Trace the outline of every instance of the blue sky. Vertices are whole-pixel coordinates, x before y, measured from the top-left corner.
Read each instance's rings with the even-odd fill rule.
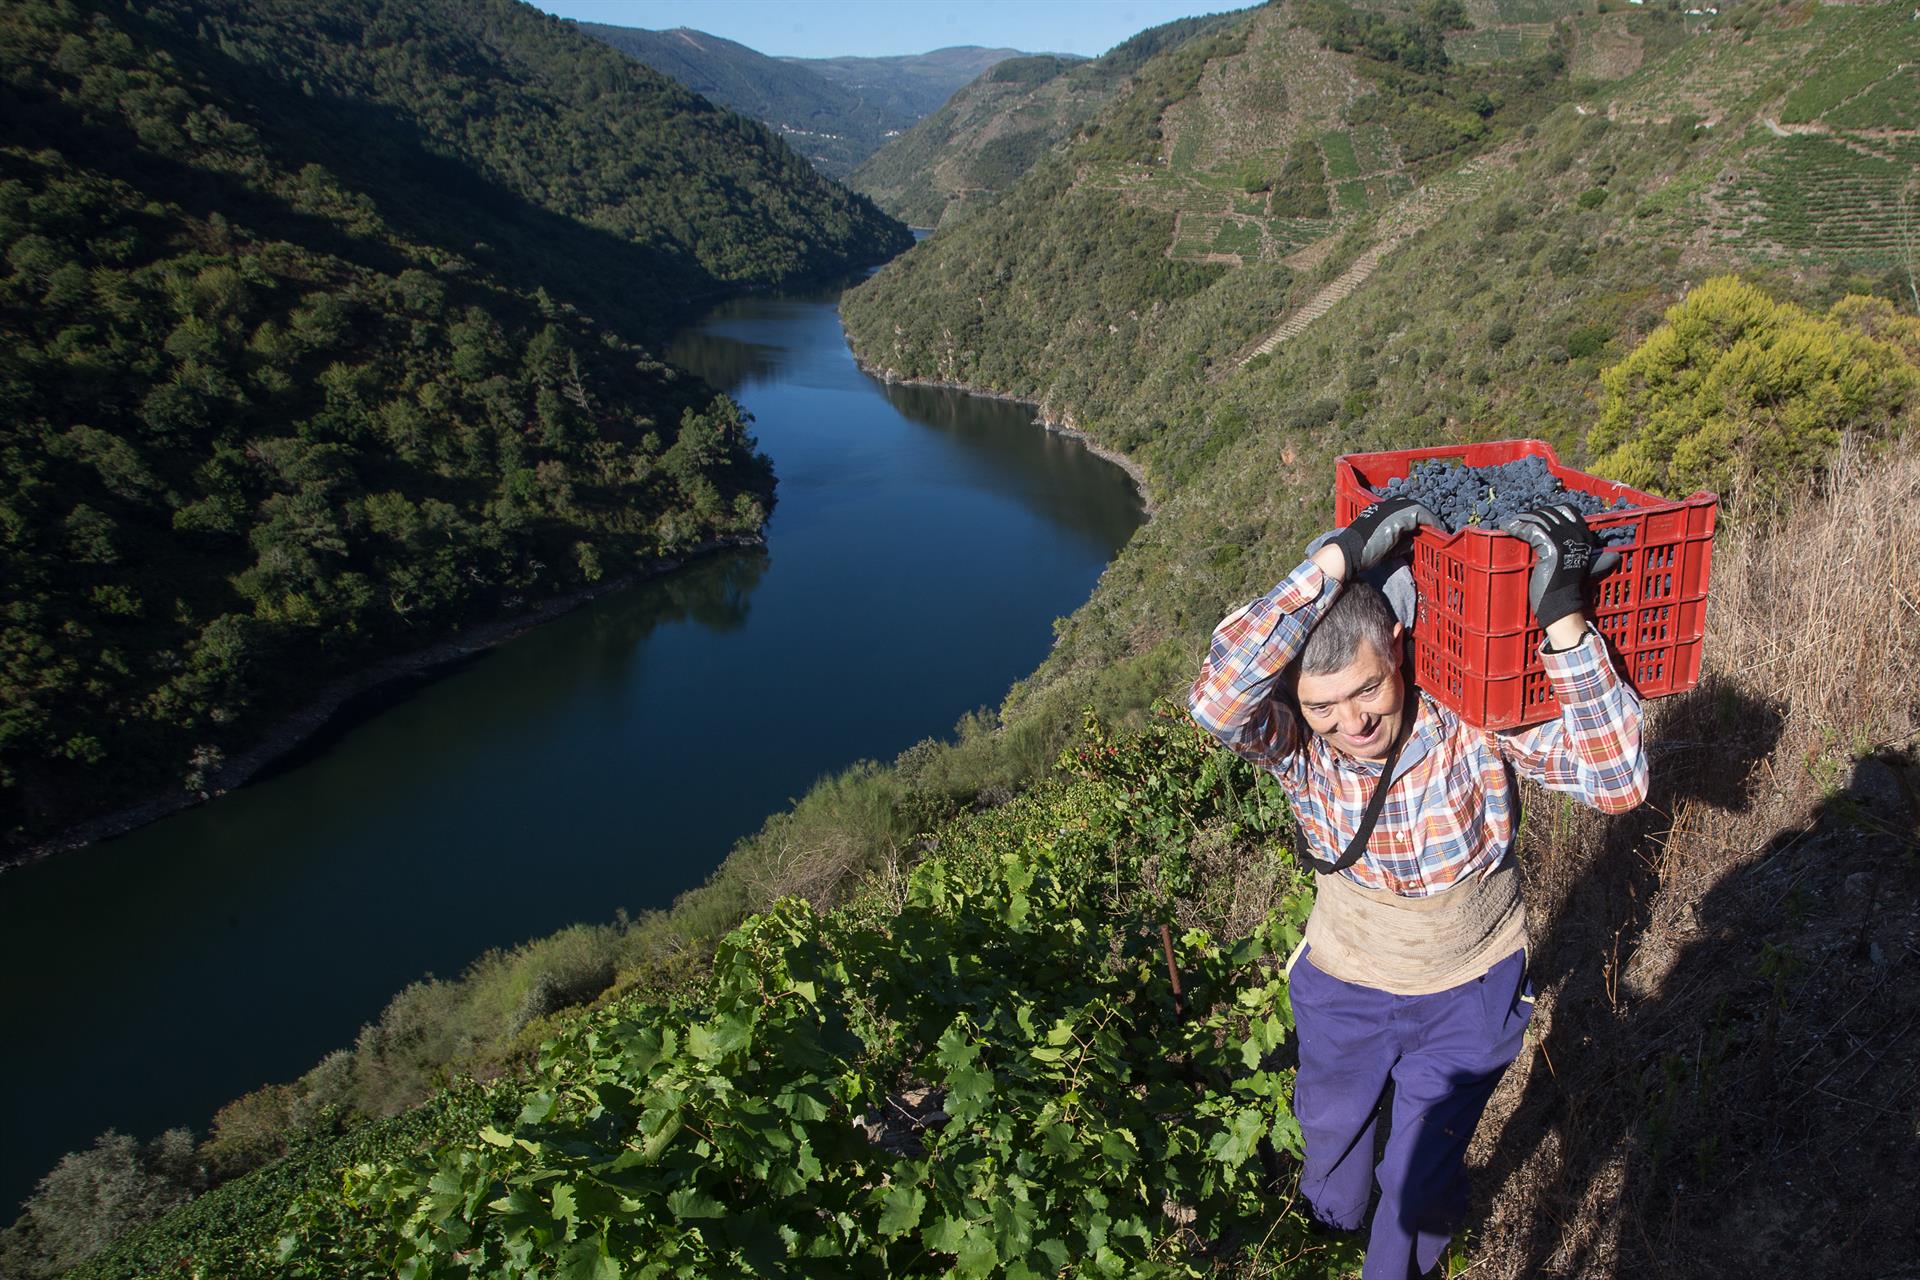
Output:
[[[910,54],[953,45],[1008,47],[1029,51],[1098,55],[1143,29],[1179,18],[1245,7],[1248,0],[1027,0],[533,0],[540,9],[570,18],[647,29],[690,27],[740,42],[764,54],[807,57]]]

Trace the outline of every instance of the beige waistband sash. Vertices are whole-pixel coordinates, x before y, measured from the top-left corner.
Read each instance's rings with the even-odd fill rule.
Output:
[[[1416,899],[1358,885],[1343,875],[1316,874],[1317,897],[1304,934],[1314,967],[1343,981],[1403,995],[1433,994],[1482,976],[1498,962],[1529,943],[1518,874],[1510,858],[1490,875],[1475,875],[1438,894]]]

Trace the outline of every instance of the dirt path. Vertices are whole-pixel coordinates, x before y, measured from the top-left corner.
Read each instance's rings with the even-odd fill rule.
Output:
[[[1360,254],[1350,266],[1256,344],[1239,356],[1228,369],[1243,367],[1295,337],[1360,288],[1387,255],[1411,237],[1428,228],[1461,202],[1484,191],[1495,173],[1512,165],[1517,148],[1511,144],[1480,156],[1410,194],[1390,208],[1381,226],[1382,237]],[[1303,251],[1289,262],[1296,266],[1317,265],[1330,250],[1330,239]]]

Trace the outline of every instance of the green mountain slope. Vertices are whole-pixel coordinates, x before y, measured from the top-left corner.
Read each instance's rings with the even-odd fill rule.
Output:
[[[578,21],[577,28],[720,105],[764,122],[826,175],[842,179],[990,65],[1023,55],[1016,50],[958,46],[918,55],[813,59],[770,57],[740,43],[688,28],[657,31]]]
[[[905,230],[807,167],[760,125],[722,111],[524,5],[423,0],[295,5],[231,2],[125,5],[15,4],[0,17],[0,330],[0,840],[11,846],[141,792],[179,795],[223,786],[225,762],[332,673],[555,593],[635,571],[714,539],[756,535],[772,484],[732,405],[635,346],[703,295],[873,263],[901,246]]]
[[[906,128],[915,117],[884,109],[799,63],[769,57],[738,43],[684,27],[658,32],[580,21],[577,28],[718,104],[764,122],[827,176],[843,177],[883,144],[890,131]]]
[[[1546,437],[1577,464],[1600,413],[1602,367],[1625,353],[1695,281],[1742,269],[1787,296],[1821,308],[1850,288],[1907,298],[1913,259],[1888,244],[1900,186],[1881,153],[1911,144],[1897,125],[1846,135],[1849,100],[1828,106],[1814,134],[1766,127],[1802,90],[1868,58],[1912,59],[1920,27],[1886,6],[1811,6],[1778,18],[1750,9],[1676,46],[1667,14],[1629,15],[1646,48],[1671,48],[1618,82],[1570,81],[1554,55],[1414,73],[1401,62],[1330,51],[1298,20],[1329,29],[1323,5],[1264,8],[1240,31],[1185,46],[1143,69],[1139,86],[982,215],[931,236],[846,298],[842,309],[857,355],[885,375],[963,383],[1036,401],[1049,421],[1078,428],[1144,466],[1159,509],[1109,569],[1086,606],[1060,625],[1055,650],[994,717],[1013,755],[1041,759],[1087,702],[1115,711],[1176,686],[1212,621],[1263,590],[1331,516],[1332,460],[1338,453],[1518,436]],[[1285,161],[1263,192],[1231,178],[1260,148],[1235,139],[1264,139],[1267,162]],[[1277,212],[1281,196],[1318,186],[1329,212],[1316,218]],[[1912,78],[1881,77],[1857,92],[1912,96]],[[1840,184],[1828,164],[1839,152],[1854,180]],[[1836,235],[1808,237],[1815,216]]]
[[[1128,84],[1128,76],[1150,57],[1182,42],[1221,30],[1237,20],[1230,15],[1182,20],[1144,31],[1091,62],[1046,55],[1009,59],[990,68],[854,171],[848,182],[888,211],[917,226],[935,226],[964,215],[1008,188],[1048,151],[1077,130]]]
[[[860,98],[901,123],[893,127],[903,127],[939,108],[950,96],[993,65],[1007,59],[1029,56],[1016,49],[973,46],[951,46],[916,55],[874,56],[849,56],[829,58],[786,58],[782,60],[807,69],[857,94]]]
[[[1227,608],[1265,591],[1330,517],[1331,459],[1341,452],[1540,434],[1578,462],[1597,423],[1609,449],[1676,385],[1727,424],[1801,421],[1872,450],[1916,423],[1916,341],[1913,255],[1870,234],[1855,243],[1797,240],[1795,215],[1872,232],[1903,192],[1874,162],[1913,131],[1911,66],[1920,29],[1900,7],[1742,6],[1692,35],[1680,17],[1498,0],[1465,12],[1513,19],[1506,27],[1446,27],[1394,5],[1383,30],[1334,5],[1285,5],[1142,66],[1135,87],[989,209],[924,241],[847,299],[855,346],[875,368],[1022,395],[1144,465],[1159,508],[1060,633],[1046,665],[958,738],[831,781],[742,845],[710,885],[636,933],[656,956],[631,982],[680,997],[671,1018],[612,1007],[561,1039],[544,1071],[420,1134],[372,1135],[344,1199],[299,1152],[153,1230],[102,1276],[190,1253],[236,1220],[264,1252],[293,1200],[305,1257],[380,1233],[399,1249],[556,1249],[606,1231],[687,1249],[688,1270],[767,1265],[770,1252],[863,1240],[883,1260],[901,1239],[926,1246],[913,1264],[992,1275],[1010,1257],[1031,1272],[1352,1276],[1351,1260],[1183,1232],[1181,1196],[1114,1223],[1108,1188],[1062,1230],[1056,1190],[1137,1158],[1219,1099],[1204,1078],[1183,1104],[1014,1194],[999,1155],[1028,1141],[1031,1170],[1108,1119],[1094,1090],[1028,1124],[1033,1085],[1070,1060],[1111,1075],[1161,1053],[1162,1037],[1116,1044],[1018,1012],[1034,978],[1015,957],[977,987],[973,950],[1084,927],[1136,982],[1107,1025],[1131,1027],[1166,989],[1137,968],[1154,919],[1173,918],[1180,962],[1215,982],[1247,953],[1207,947],[1285,902],[1271,794],[1139,709],[1190,679],[1209,628]],[[1914,631],[1884,622],[1911,587],[1915,475],[1905,480],[1723,525],[1712,640],[1747,657],[1661,710],[1655,805],[1606,825],[1536,792],[1520,837],[1536,916],[1546,1038],[1505,1096],[1485,1226],[1466,1264],[1501,1273],[1718,1275],[1726,1266],[1818,1272],[1850,1240],[1880,1273],[1904,1263],[1905,1201],[1843,1188],[1911,1182],[1912,1145],[1887,1125],[1914,1073],[1900,940],[1916,918],[1908,822],[1864,815],[1835,779],[1858,748],[1911,743]],[[729,1236],[716,1205],[788,1210],[786,1169],[818,1159],[843,1196],[842,1159],[867,1162],[830,1235],[755,1218]],[[781,904],[779,861],[826,848],[869,880],[833,925]],[[937,1005],[950,982],[971,1008],[1011,1011],[943,1044],[879,1016],[902,985]],[[885,1100],[947,1163],[847,1144],[861,1105]],[[1755,1172],[1785,1153],[1836,1161],[1835,1188],[1788,1195]],[[862,995],[840,987],[841,927],[866,923],[884,971]],[[1188,211],[1249,219],[1260,238],[1180,248]],[[841,1096],[810,1088],[822,1035],[874,1032],[881,1051],[827,1053]],[[937,1075],[961,1097],[952,1149],[916,1089]],[[1268,188],[1232,186],[1244,145],[1275,134]],[[710,984],[690,978],[722,929],[750,909],[772,910],[721,951]],[[1843,358],[1862,332],[1910,368],[1882,378]],[[1444,65],[1429,55],[1516,25],[1546,29]],[[928,895],[982,939],[928,947]],[[1222,1182],[1240,1178],[1258,1123],[1213,1148]],[[1839,141],[1855,166],[1846,185],[1808,158],[1806,139]],[[1108,966],[1080,957],[1055,965],[1043,989],[1107,980]],[[646,1139],[620,1150],[594,1130],[593,1089],[613,1116]],[[1138,737],[1083,729],[1086,704],[1148,725]],[[1013,1098],[1004,1134],[976,1107],[988,1083]],[[946,1199],[962,1161],[990,1189],[968,1204]],[[1762,283],[1778,305],[1746,286],[1693,287],[1728,269]],[[1806,572],[1809,565],[1885,564],[1886,573]],[[482,1175],[498,1172],[500,1197],[475,1199]],[[883,1094],[866,1072],[900,1061]],[[1136,1267],[1142,1232],[1165,1247]],[[1060,872],[1088,877],[1060,902]],[[1325,224],[1282,244],[1290,221]],[[1029,1251],[1064,1230],[1063,1253]],[[1300,213],[1317,182],[1325,213]],[[1251,1075],[1239,1104],[1273,1085]]]

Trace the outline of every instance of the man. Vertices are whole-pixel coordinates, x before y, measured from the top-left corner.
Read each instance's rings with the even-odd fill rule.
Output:
[[[1403,625],[1380,592],[1358,578],[1384,563],[1418,524],[1438,524],[1429,510],[1405,498],[1375,504],[1317,548],[1271,592],[1221,622],[1189,701],[1194,719],[1234,751],[1275,773],[1292,800],[1318,890],[1302,948],[1288,964],[1300,1055],[1294,1106],[1306,1143],[1301,1189],[1317,1218],[1336,1229],[1360,1229],[1375,1179],[1380,1189],[1363,1271],[1364,1280],[1406,1280],[1434,1269],[1466,1204],[1465,1148],[1498,1078],[1520,1049],[1533,998],[1525,977],[1526,928],[1517,875],[1509,857],[1518,809],[1513,771],[1610,813],[1630,809],[1646,797],[1647,775],[1638,699],[1615,672],[1584,610],[1588,574],[1606,567],[1584,522],[1564,507],[1531,511],[1502,526],[1535,548],[1529,603],[1544,632],[1543,665],[1562,710],[1559,720],[1509,733],[1477,730],[1411,687],[1403,668]],[[1385,1152],[1374,1169],[1375,1129],[1391,1082],[1392,1098]]]

